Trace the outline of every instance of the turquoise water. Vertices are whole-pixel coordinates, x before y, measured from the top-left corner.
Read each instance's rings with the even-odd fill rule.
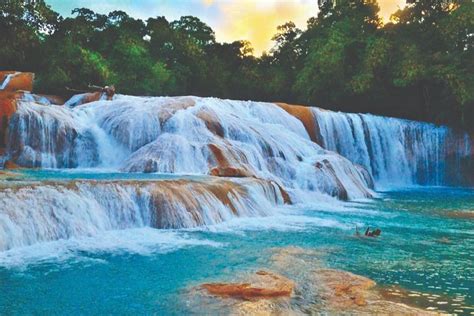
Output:
[[[102,235],[71,240],[46,243],[0,253],[0,314],[123,314],[134,313],[157,314],[179,314],[191,312],[194,307],[187,304],[184,291],[203,282],[232,279],[240,273],[266,267],[274,247],[293,246],[323,250],[326,254],[323,260],[328,267],[346,270],[372,278],[383,286],[397,285],[408,290],[434,294],[432,302],[427,300],[420,303],[422,307],[434,306],[442,310],[468,315],[474,312],[474,222],[468,214],[474,210],[474,190],[450,188],[414,188],[407,190],[380,193],[379,197],[371,201],[350,203],[343,205],[328,205],[292,207],[276,212],[276,216],[262,218],[240,219],[212,227],[193,230],[161,231],[148,228],[109,232]],[[383,233],[379,239],[358,238],[354,236],[356,224],[362,230],[367,226],[380,227]],[[58,175],[39,174],[38,178],[54,178]],[[444,299],[448,304],[437,304]]]
[[[183,175],[159,173],[130,173],[118,172],[115,170],[107,170],[105,169],[101,171],[96,169],[62,169],[64,170],[56,169],[28,169],[22,170],[12,172],[21,176],[25,179],[34,181],[51,180],[59,181],[80,180],[95,180],[99,181],[104,180],[104,181],[113,180],[165,180],[180,179],[199,180],[207,178],[209,176],[201,175]]]

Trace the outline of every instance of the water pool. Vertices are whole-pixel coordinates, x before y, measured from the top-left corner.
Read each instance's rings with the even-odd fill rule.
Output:
[[[0,314],[127,314],[131,313],[150,314],[180,314],[192,312],[195,307],[188,304],[183,294],[186,290],[203,282],[232,279],[240,273],[266,267],[273,248],[292,246],[320,250],[325,253],[324,262],[328,267],[346,270],[372,278],[383,286],[398,286],[412,293],[425,292],[425,299],[417,303],[417,295],[412,300],[424,308],[434,307],[439,310],[468,315],[474,313],[474,222],[472,218],[474,207],[474,190],[435,187],[383,192],[376,200],[330,205],[289,207],[277,211],[275,216],[256,218],[241,218],[206,228],[177,230],[160,230],[148,228],[138,228],[107,232],[94,236],[49,242],[0,252]],[[382,228],[382,236],[377,239],[358,238],[354,236],[356,225],[361,230],[368,226]],[[43,177],[55,178],[50,174]]]

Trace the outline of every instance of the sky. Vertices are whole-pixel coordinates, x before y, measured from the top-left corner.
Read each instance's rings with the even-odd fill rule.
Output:
[[[49,5],[63,16],[69,16],[73,8],[86,7],[96,12],[104,14],[114,10],[121,10],[136,18],[145,20],[150,17],[165,16],[170,22],[184,15],[191,15],[196,16],[212,27],[216,34],[217,40],[221,42],[231,42],[237,40],[247,40],[251,42],[256,55],[260,55],[264,51],[268,51],[273,45],[271,38],[276,32],[276,27],[292,20],[298,27],[304,29],[308,18],[317,14],[317,0],[110,0],[106,1],[96,0],[45,0]],[[406,0],[378,0],[381,10],[380,14],[386,22],[391,13],[404,6]]]

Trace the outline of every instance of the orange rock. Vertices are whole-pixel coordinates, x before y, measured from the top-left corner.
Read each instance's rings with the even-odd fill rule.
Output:
[[[312,141],[322,145],[322,138],[319,125],[318,126],[317,121],[310,107],[299,105],[292,105],[285,103],[274,103],[287,112],[301,121],[309,135]]]
[[[213,283],[203,284],[202,287],[210,294],[223,297],[229,297],[247,300],[269,299],[272,298],[287,297],[291,297],[294,287],[294,282],[280,275],[271,272],[263,271],[257,271],[250,283]]]
[[[226,177],[250,177],[253,175],[243,169],[232,167],[215,167],[210,170],[210,174],[213,176]]]
[[[17,107],[15,102],[24,94],[21,92],[17,92],[1,91],[0,89],[0,149],[4,150],[6,148],[8,127],[11,116],[16,112]]]
[[[236,149],[228,146],[222,148],[218,145],[212,143],[207,145],[214,157],[214,161],[210,161],[210,174],[214,176],[229,177],[251,177],[255,176],[253,172],[247,168],[246,162],[246,157]]]
[[[44,98],[48,100],[51,104],[59,105],[63,105],[65,102],[64,98],[59,96],[53,95],[36,94],[32,95],[35,97]]]
[[[463,219],[474,219],[474,210],[462,210],[458,211],[448,211],[441,213],[446,217],[450,218]]]
[[[9,160],[5,162],[4,167],[6,169],[15,170],[13,169],[18,169],[22,168],[15,163]]]
[[[222,137],[224,137],[224,129],[222,125],[218,119],[216,115],[208,110],[200,110],[197,114],[196,116],[202,120],[203,120],[208,130],[210,131],[215,135]]]
[[[214,156],[218,165],[221,166],[225,166],[229,165],[229,162],[227,158],[222,150],[218,145],[214,144],[208,144],[208,148],[210,149]]]
[[[2,84],[7,78],[10,74],[10,79],[6,86],[2,91],[21,91],[19,90],[28,91],[32,91],[33,89],[34,74],[29,72],[2,71],[0,71],[0,84]]]
[[[88,103],[92,102],[99,101],[102,96],[102,92],[93,92],[91,93],[86,93],[82,95],[82,97],[72,106],[77,106]]]
[[[371,297],[375,295],[370,291],[376,284],[375,282],[365,277],[353,274],[349,272],[345,271],[329,269],[320,269],[315,271],[315,281],[324,286],[322,288],[322,298],[335,309],[340,310],[352,309],[354,305],[359,306],[367,306],[366,296]]]
[[[288,193],[282,186],[275,182],[275,183],[278,187],[283,198],[284,203],[287,204],[292,204],[292,201],[289,194]]]

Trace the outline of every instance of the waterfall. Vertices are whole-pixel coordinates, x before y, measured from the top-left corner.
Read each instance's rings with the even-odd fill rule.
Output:
[[[26,181],[0,182],[0,251],[47,241],[93,235],[104,231],[142,227],[167,228],[174,229],[216,224],[235,217],[265,216],[277,212],[276,207],[286,203],[312,202],[335,198],[346,200],[372,197],[374,184],[378,185],[445,184],[461,184],[470,173],[464,168],[472,156],[471,140],[468,135],[458,134],[446,127],[438,127],[431,124],[359,114],[346,114],[284,104],[191,97],[137,97],[116,95],[112,101],[102,100],[73,107],[39,103],[35,98],[25,97],[17,102],[17,110],[9,120],[6,152],[1,160],[10,161],[24,167],[105,169],[125,173],[169,173],[178,175],[179,180],[110,180]],[[199,175],[203,180],[191,179],[184,175]]]
[[[365,167],[375,179],[376,183],[383,186],[404,185],[459,185],[469,183],[470,172],[463,174],[463,163],[471,159],[472,155],[472,141],[468,134],[455,132],[447,127],[432,124],[378,116],[367,114],[353,114],[329,111],[313,108],[314,116],[320,131],[321,137],[320,143],[326,149],[337,152],[352,161]]]
[[[58,168],[95,167],[115,168],[127,172],[151,172],[229,176],[246,176],[275,181],[295,194],[294,198],[298,200],[297,191],[307,191],[332,195],[344,199],[370,197],[370,185],[364,170],[339,155],[325,150],[311,140],[303,125],[299,120],[272,103],[224,100],[212,98],[182,97],[142,97],[116,96],[115,100],[94,102],[71,108],[20,101],[18,110],[11,119],[7,155],[20,166]]]
[[[77,181],[65,183],[57,182],[50,182],[43,184],[18,185],[13,188],[0,188],[0,251],[47,241],[94,235],[103,231],[142,227],[167,228],[184,228],[215,224],[237,217],[265,216],[285,201],[281,190],[275,183],[256,179],[227,180],[219,179],[209,179],[204,182],[187,180],[137,181]]]

